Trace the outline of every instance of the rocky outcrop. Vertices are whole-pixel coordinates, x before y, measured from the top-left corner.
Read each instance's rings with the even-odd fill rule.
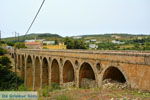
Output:
[[[123,89],[130,88],[130,87],[127,83],[123,83],[113,80],[109,79],[105,79],[102,84],[103,84],[102,87],[105,88],[116,88]]]

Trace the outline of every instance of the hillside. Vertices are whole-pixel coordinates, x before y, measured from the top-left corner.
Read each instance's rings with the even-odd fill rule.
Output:
[[[48,33],[32,33],[25,36],[25,35],[20,36],[15,39],[15,37],[13,37],[3,38],[3,41],[18,41],[19,38],[19,41],[29,40],[32,39],[36,39],[34,38],[38,39],[42,39],[49,40],[61,39],[62,37],[60,35]]]
[[[139,38],[143,38],[150,37],[149,35],[136,35],[124,33],[124,34],[119,33],[121,34],[115,33],[111,34],[102,34],[88,35],[82,35],[81,37],[86,40],[92,39],[96,39],[97,41],[106,42],[106,41],[109,42],[115,39],[120,40],[130,40]]]

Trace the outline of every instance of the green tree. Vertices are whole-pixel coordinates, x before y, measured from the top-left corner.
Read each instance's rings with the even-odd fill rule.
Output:
[[[74,49],[86,49],[87,48],[83,41],[81,40],[74,40]]]
[[[9,46],[14,46],[16,44],[13,42],[7,42],[5,43]]]
[[[55,45],[58,45],[59,43],[59,42],[56,38],[55,40]]]
[[[17,90],[18,87],[22,84],[23,84],[23,80],[17,76],[17,74],[11,71],[11,64],[10,66],[11,63],[8,57],[6,57],[2,56],[1,58],[0,56],[0,77],[1,75],[0,82],[0,90]],[[16,81],[17,83],[19,85],[16,85]]]
[[[79,39],[75,39],[67,37],[67,38],[64,39],[64,42],[66,46],[67,44],[67,49],[87,49],[86,43],[85,45],[83,41],[84,40]]]
[[[16,42],[14,46],[19,49],[22,48],[26,48],[25,44],[22,42],[17,42],[17,44]]]
[[[0,55],[3,55],[7,53],[8,52],[4,49],[0,47]]]
[[[73,40],[70,38],[68,37],[64,39],[64,42],[67,47],[67,49],[73,49],[74,45]]]

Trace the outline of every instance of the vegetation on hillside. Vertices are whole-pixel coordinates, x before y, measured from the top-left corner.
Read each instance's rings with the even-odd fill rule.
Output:
[[[15,47],[18,49],[22,48],[26,48],[25,43],[23,42],[16,42],[14,46]]]
[[[96,49],[101,50],[150,50],[150,35],[139,35],[123,34],[105,34],[103,35],[86,35],[82,37],[84,41],[85,40],[89,40],[94,39],[97,41],[95,43],[91,42],[87,44],[94,44],[98,45],[98,48]],[[118,41],[123,43],[114,43],[111,41]],[[96,43],[97,42],[99,43]]]
[[[73,39],[68,37],[67,36],[64,40],[65,45],[67,45],[67,49],[87,49],[87,47],[84,43],[84,41],[80,39]]]
[[[11,71],[12,65],[11,67],[11,62],[8,57],[3,54],[6,54],[6,50],[4,50],[4,49],[0,47],[0,77],[1,75],[0,82],[0,89],[1,91],[6,90],[17,90],[20,85],[23,84],[23,80],[19,77],[18,77],[16,73]]]
[[[44,33],[37,33],[39,34],[35,33],[31,33],[33,34],[29,34],[25,36],[23,35],[16,38],[14,37],[4,38],[3,41],[11,42],[9,41],[14,42],[24,42],[25,40],[36,39],[40,39],[53,40],[62,38],[62,37],[56,34]]]
[[[87,35],[79,36],[77,37],[81,37],[77,39],[72,37],[66,37],[64,38],[56,34],[51,34],[47,33],[43,34],[30,34],[25,38],[23,37],[25,36],[20,36],[19,39],[20,42],[17,42],[18,41],[14,39],[16,38],[7,38],[3,39],[6,44],[10,46],[14,46],[18,48],[26,48],[23,42],[20,41],[24,41],[24,39],[43,39],[48,40],[55,41],[56,45],[57,44],[64,42],[64,43],[67,47],[67,49],[92,49],[88,46],[91,44],[93,44],[97,45],[97,50],[150,50],[150,35],[140,35],[122,34],[109,34],[91,35]],[[113,41],[118,41],[123,42],[123,44],[115,43],[111,42]],[[92,39],[96,40],[95,42],[90,40],[92,40]],[[91,41],[87,43],[86,41]]]

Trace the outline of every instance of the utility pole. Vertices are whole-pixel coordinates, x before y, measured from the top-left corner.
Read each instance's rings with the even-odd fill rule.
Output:
[[[19,42],[19,33],[15,32],[15,42]]]
[[[18,34],[18,43],[19,41],[19,32]]]
[[[1,41],[1,30],[0,32],[0,43]]]
[[[16,31],[15,34],[15,43],[17,41],[16,36]]]

